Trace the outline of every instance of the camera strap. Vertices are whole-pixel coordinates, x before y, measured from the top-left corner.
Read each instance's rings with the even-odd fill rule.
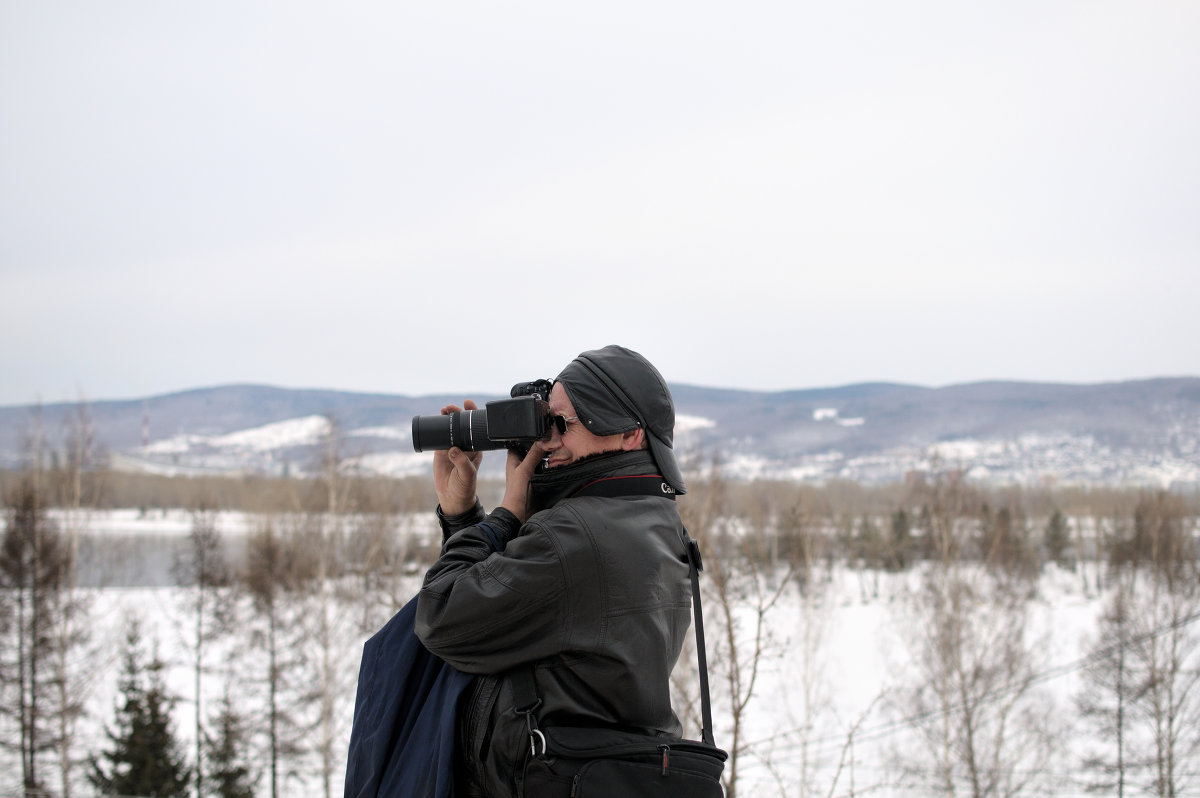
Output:
[[[661,475],[632,475],[630,476],[612,476],[598,479],[585,485],[570,495],[571,498],[585,496],[615,497],[645,495],[665,498],[675,501],[676,492]]]

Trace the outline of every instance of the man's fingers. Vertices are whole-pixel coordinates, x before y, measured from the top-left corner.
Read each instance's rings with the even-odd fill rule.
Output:
[[[545,457],[545,449],[541,442],[534,442],[531,447],[524,460],[524,463],[530,465],[531,469],[540,461]]]
[[[467,452],[458,447],[452,447],[447,451],[447,455],[452,465],[457,468],[461,468],[469,464],[472,471],[476,470],[482,459],[482,451],[477,451]]]
[[[455,412],[459,412],[463,410],[477,410],[478,407],[475,401],[471,399],[465,399],[463,407],[453,404],[446,405],[440,411],[442,415],[448,415]]]

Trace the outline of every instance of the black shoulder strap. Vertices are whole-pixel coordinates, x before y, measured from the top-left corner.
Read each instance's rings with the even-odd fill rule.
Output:
[[[619,497],[635,495],[644,495],[657,496],[675,501],[676,492],[661,475],[632,475],[603,477],[588,483],[571,494],[572,498],[582,496]]]
[[[683,540],[687,549],[692,596],[698,669],[700,680],[702,721],[701,736],[702,741],[715,747],[705,644],[699,580],[699,573],[703,568],[699,547],[684,528]],[[511,674],[514,689],[515,711],[525,716],[530,735],[531,751],[537,756],[539,740],[543,754],[545,750],[545,739],[538,729],[535,714],[541,703],[536,687],[534,666],[532,662],[528,666],[512,669]]]
[[[684,530],[684,539],[688,550],[690,577],[692,588],[696,646],[701,695],[702,721],[701,737],[702,741],[715,747],[708,676],[699,579],[699,572],[704,569],[698,545]]]

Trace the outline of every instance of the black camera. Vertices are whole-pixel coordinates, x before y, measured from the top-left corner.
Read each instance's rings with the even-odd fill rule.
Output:
[[[445,415],[414,416],[412,420],[412,438],[415,451],[444,450],[455,447],[468,451],[478,451],[512,448],[527,451],[531,444],[546,437],[552,422],[547,401],[551,387],[549,379],[515,385],[509,393],[512,398],[488,402],[483,409],[458,411]]]

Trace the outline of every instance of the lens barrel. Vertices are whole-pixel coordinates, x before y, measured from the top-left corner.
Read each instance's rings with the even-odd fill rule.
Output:
[[[467,451],[479,451],[500,449],[505,447],[505,441],[492,441],[488,436],[487,414],[485,409],[477,409],[452,412],[446,415],[414,416],[412,420],[412,438],[415,451],[444,450],[454,447]]]

